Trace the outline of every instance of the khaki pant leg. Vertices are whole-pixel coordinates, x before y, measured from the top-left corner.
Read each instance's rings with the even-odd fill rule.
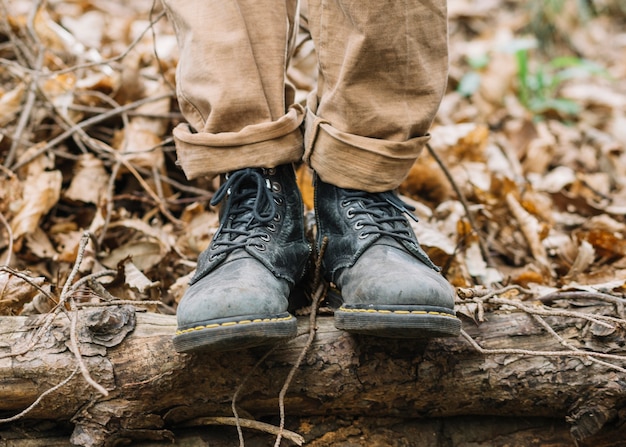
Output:
[[[285,74],[296,29],[298,9],[297,0],[278,1],[270,0],[163,0],[169,18],[175,29],[180,49],[180,58],[177,70],[177,95],[181,109],[188,123],[177,126],[174,131],[179,163],[189,179],[204,175],[210,176],[246,167],[272,167],[301,159],[303,148],[301,125],[305,110],[294,103],[294,91],[287,83]]]
[[[318,88],[308,98],[305,137],[305,159],[324,181],[342,187],[378,192],[395,188],[401,183],[428,139],[428,133],[446,87],[448,64],[447,41],[447,6],[445,0],[390,1],[370,0],[308,0],[309,25],[319,58]]]

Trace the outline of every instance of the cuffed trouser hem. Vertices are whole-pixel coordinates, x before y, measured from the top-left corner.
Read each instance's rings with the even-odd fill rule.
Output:
[[[270,123],[263,123],[247,126],[238,132],[226,132],[215,134],[203,132],[194,133],[188,124],[180,124],[173,131],[176,146],[178,162],[188,179],[192,179],[202,176],[214,177],[219,174],[249,167],[271,168],[284,164],[301,161],[303,151],[303,139],[300,127],[304,116],[304,111],[301,106],[295,105],[282,117],[278,120]]]
[[[364,137],[340,131],[321,118],[317,117],[312,109],[308,108],[305,123],[305,141],[304,160],[320,177],[325,182],[342,188],[362,190],[369,192],[382,192],[397,188],[407,175],[430,137],[429,135],[420,136],[403,142]]]

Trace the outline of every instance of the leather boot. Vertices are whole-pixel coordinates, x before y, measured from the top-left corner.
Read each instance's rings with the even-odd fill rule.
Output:
[[[343,303],[335,313],[335,325],[338,329],[371,335],[400,338],[411,338],[457,336],[460,331],[460,320],[455,316],[454,305],[455,292],[420,246],[411,227],[404,214],[408,214],[416,219],[410,212],[408,206],[391,191],[375,193],[343,189],[323,182],[317,176],[315,187],[315,205],[318,229],[318,247],[325,236],[328,240],[322,261],[325,279],[333,283],[341,293]]]
[[[228,174],[210,203],[215,205],[223,201],[220,213],[220,225],[209,246],[199,257],[196,272],[177,309],[178,329],[173,340],[177,352],[239,349],[286,340],[296,335],[296,319],[287,311],[290,292],[303,273],[311,248],[304,234],[302,199],[295,180],[295,175],[291,165],[285,165],[272,169],[243,169]]]

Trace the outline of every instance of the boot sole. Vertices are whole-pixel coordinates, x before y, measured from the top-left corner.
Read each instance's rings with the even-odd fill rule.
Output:
[[[383,337],[396,338],[426,338],[455,337],[460,334],[461,322],[456,316],[453,310],[434,306],[383,306],[361,305],[344,305],[334,312],[335,328],[353,333]]]
[[[238,350],[286,341],[295,337],[297,333],[297,319],[287,312],[273,316],[264,316],[242,317],[236,320],[216,320],[185,329],[178,329],[173,339],[174,348],[177,352],[182,353],[206,351],[221,351]]]

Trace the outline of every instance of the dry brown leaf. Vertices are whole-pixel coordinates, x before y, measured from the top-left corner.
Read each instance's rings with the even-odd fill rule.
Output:
[[[57,255],[56,249],[50,240],[47,233],[45,232],[38,226],[35,230],[25,235],[25,244],[31,254],[41,259],[56,259]]]
[[[527,147],[523,165],[525,172],[543,174],[547,171],[548,166],[552,163],[554,155],[554,149],[557,144],[555,137],[544,123],[537,123],[536,128],[538,132],[537,137],[531,140]]]
[[[104,167],[103,161],[92,154],[84,154],[79,159],[76,164],[73,177],[69,187],[64,191],[64,196],[68,199],[86,203],[91,203],[95,204],[99,203],[101,195],[106,192],[108,180],[108,175]]]
[[[578,252],[573,264],[570,269],[565,276],[565,278],[575,278],[579,275],[588,270],[588,269],[594,262],[596,253],[592,245],[588,241],[582,240],[578,248]]]
[[[599,257],[601,257],[610,259],[616,257],[622,257],[626,256],[626,241],[622,235],[600,229],[594,229],[582,233],[580,236],[589,242],[595,249]]]
[[[21,197],[23,196],[23,185],[16,176],[6,176],[2,175],[0,178],[0,213],[2,213],[6,219],[10,221],[15,212],[19,211]]]
[[[164,159],[162,151],[160,148],[161,141],[161,137],[145,126],[141,120],[131,120],[128,126],[118,132],[114,146],[128,162],[134,165],[148,169],[156,168],[160,170],[164,169]]]
[[[534,259],[549,277],[556,277],[555,273],[547,255],[544,245],[542,244],[540,236],[543,231],[538,221],[535,217],[525,210],[512,194],[506,195],[506,202],[512,214],[517,222],[524,237],[528,244],[528,247]]]
[[[141,272],[133,262],[124,262],[124,273],[126,284],[130,287],[138,291],[139,293],[144,294],[148,292],[151,288],[152,289],[159,286],[159,282],[153,282]]]
[[[180,233],[176,243],[176,248],[182,253],[184,253],[191,257],[196,257],[207,248],[211,240],[219,225],[219,218],[218,213],[206,210],[200,203],[195,203],[186,207],[181,215],[180,221],[186,224],[184,228]]]
[[[56,260],[60,262],[66,262],[72,264],[76,261],[80,242],[83,236],[83,231],[68,231],[66,232],[60,232],[53,235],[53,238],[56,245],[56,249],[58,253]]]
[[[109,268],[113,269],[126,258],[130,258],[137,268],[143,271],[148,271],[162,261],[167,252],[164,248],[163,244],[156,240],[142,240],[140,241],[134,241],[120,246],[111,251],[109,254],[101,259],[102,264]]]
[[[128,257],[141,270],[145,272],[152,268],[162,261],[166,254],[171,250],[176,249],[173,235],[167,231],[167,227],[155,227],[151,226],[139,219],[124,219],[111,224],[109,228],[111,230],[121,227],[125,228],[130,236],[130,240],[116,247],[101,259],[102,264],[109,268],[116,268],[119,263]]]
[[[0,127],[4,126],[13,120],[21,108],[26,88],[24,83],[19,83],[18,85],[7,92],[0,91]]]
[[[0,315],[17,315],[21,310],[23,305],[31,300],[38,292],[36,288],[22,279],[15,276],[3,270],[0,274]],[[30,277],[31,283],[36,285],[41,286],[45,283],[45,278],[41,277]]]
[[[15,216],[10,222],[14,238],[17,239],[26,234],[34,232],[38,227],[41,219],[52,207],[56,205],[60,197],[62,184],[62,173],[58,170],[45,170],[50,162],[45,156],[41,156],[26,165],[24,169],[26,173],[22,181],[22,196],[16,206]],[[27,151],[26,156],[31,152]]]
[[[432,157],[426,155],[419,158],[412,166],[407,176],[399,187],[399,192],[414,199],[421,199],[436,204],[438,204],[450,198],[451,194],[451,186],[445,175]]]

